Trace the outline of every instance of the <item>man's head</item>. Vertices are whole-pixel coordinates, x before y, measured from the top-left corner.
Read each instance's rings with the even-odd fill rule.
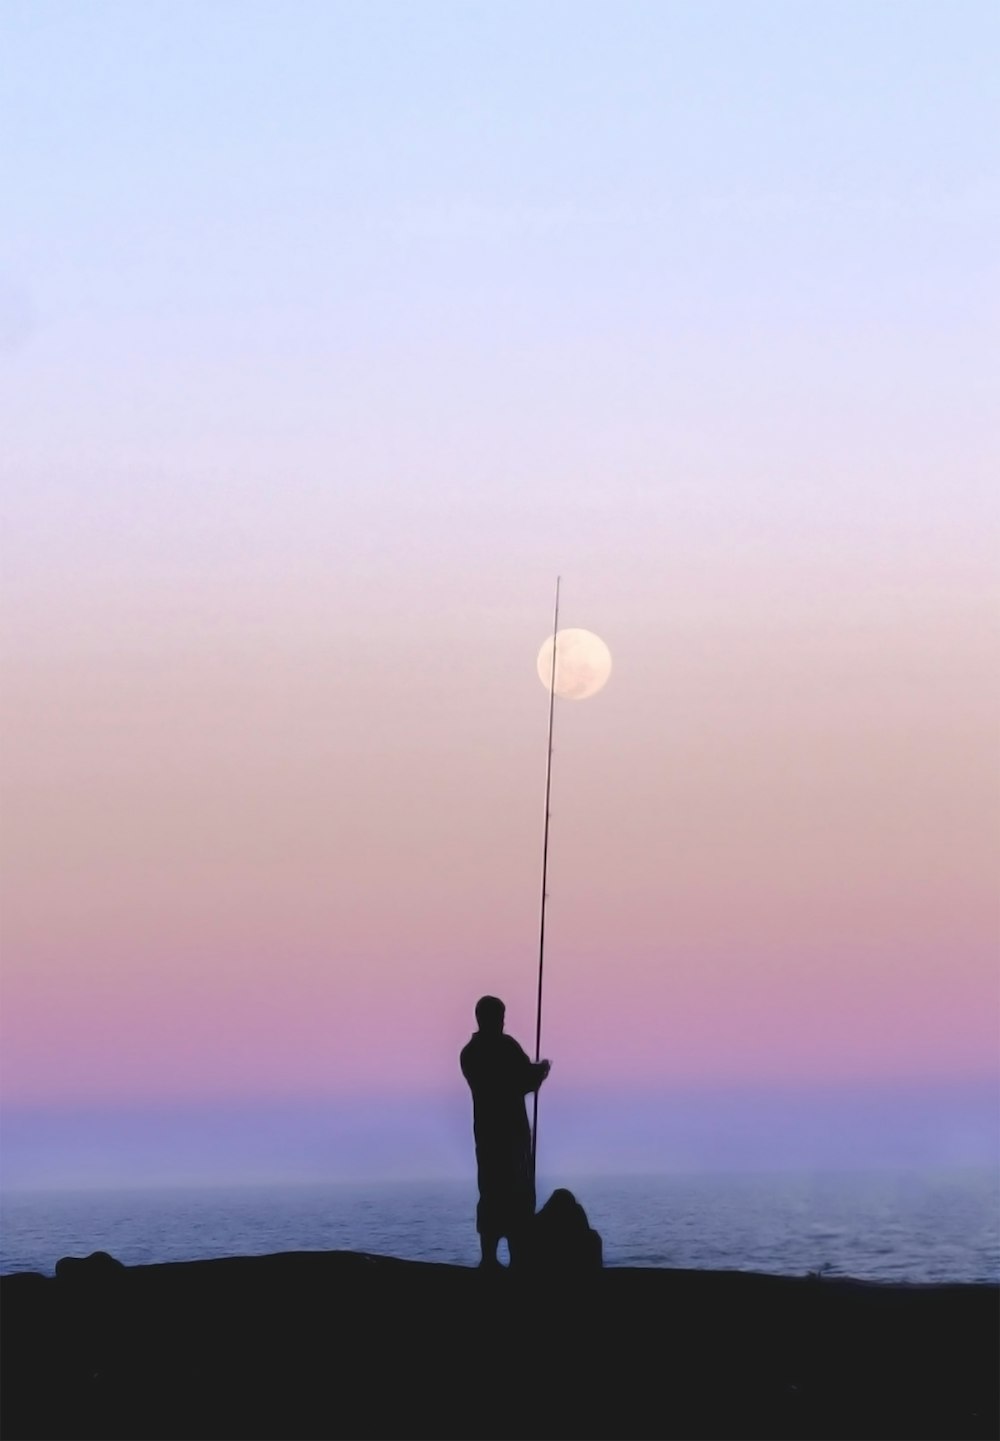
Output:
[[[484,996],[476,1003],[475,1014],[480,1032],[498,1034],[504,1030],[505,1010],[505,1004],[497,998],[492,996]]]

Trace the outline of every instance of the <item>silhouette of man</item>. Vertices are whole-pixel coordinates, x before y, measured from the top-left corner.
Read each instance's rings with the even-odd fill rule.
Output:
[[[497,997],[483,996],[474,1008],[478,1028],[460,1054],[460,1066],[472,1092],[479,1195],[477,1222],[484,1268],[498,1265],[497,1248],[501,1236],[507,1238],[512,1264],[522,1235],[535,1213],[535,1193],[531,1157],[531,1134],[523,1098],[538,1089],[550,1072],[550,1061],[532,1062],[514,1038],[504,1033],[505,1005]]]

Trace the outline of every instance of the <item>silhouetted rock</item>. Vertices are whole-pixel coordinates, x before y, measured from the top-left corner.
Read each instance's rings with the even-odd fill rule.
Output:
[[[603,1263],[603,1249],[600,1235],[590,1227],[584,1208],[569,1190],[562,1188],[556,1190],[533,1219],[517,1254],[517,1267],[535,1274],[566,1277],[587,1275],[599,1270]]]
[[[118,1283],[126,1269],[122,1262],[103,1251],[97,1251],[84,1258],[68,1257],[61,1258],[55,1265],[55,1276],[62,1281],[76,1285],[99,1286]]]

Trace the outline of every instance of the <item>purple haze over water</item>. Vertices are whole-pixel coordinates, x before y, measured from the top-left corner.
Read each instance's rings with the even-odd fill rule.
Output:
[[[607,1264],[745,1270],[783,1274],[823,1273],[887,1281],[940,1282],[1000,1280],[1000,1215],[996,1172],[980,1170],[918,1173],[716,1174],[647,1177],[555,1178],[540,1188],[540,1199],[558,1182],[570,1184],[603,1237]],[[355,1250],[471,1266],[477,1260],[473,1187],[454,1181],[359,1184],[7,1193],[3,1199],[2,1271],[52,1271],[58,1257],[104,1249],[130,1265],[298,1250]]]

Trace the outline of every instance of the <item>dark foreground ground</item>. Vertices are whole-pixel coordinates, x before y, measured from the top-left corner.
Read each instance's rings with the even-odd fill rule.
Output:
[[[97,1283],[80,1274],[6,1276],[0,1283],[4,1441],[140,1438],[205,1441],[215,1438],[435,1438],[617,1438],[864,1438],[998,1438],[998,1288],[989,1286],[901,1287],[732,1273],[608,1269],[582,1284],[527,1282],[510,1275],[336,1253],[295,1254],[130,1268]]]

